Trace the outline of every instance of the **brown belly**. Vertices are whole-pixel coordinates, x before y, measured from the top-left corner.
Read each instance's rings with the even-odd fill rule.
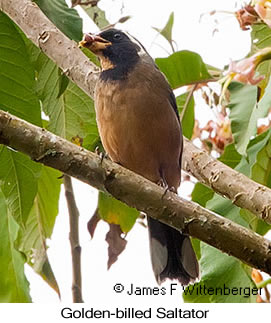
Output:
[[[180,183],[180,156],[182,147],[182,143],[180,126],[174,111],[167,101],[157,102],[150,97],[141,98],[137,97],[135,101],[133,90],[125,91],[126,97],[122,96],[120,91],[106,91],[103,86],[103,92],[96,96],[95,104],[97,120],[100,136],[104,147],[112,160],[154,182],[159,182],[161,178],[165,180],[168,186],[177,188]],[[110,95],[104,95],[105,92]]]

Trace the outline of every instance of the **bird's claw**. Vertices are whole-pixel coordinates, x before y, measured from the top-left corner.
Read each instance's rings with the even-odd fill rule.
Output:
[[[165,180],[161,179],[157,182],[157,185],[165,189],[164,190],[164,191],[162,195],[162,199],[164,198],[167,192],[172,192],[176,193],[176,188],[174,187],[169,187],[167,183],[166,184]]]
[[[165,189],[164,190],[164,191],[162,195],[162,199],[164,198],[166,194],[169,189],[169,187],[165,180],[163,179],[161,177],[157,183],[157,185]]]
[[[103,160],[108,158],[108,154],[105,152],[100,151],[100,149],[98,145],[95,149],[94,153],[95,151],[95,155],[96,154],[100,157],[101,165],[103,161]]]

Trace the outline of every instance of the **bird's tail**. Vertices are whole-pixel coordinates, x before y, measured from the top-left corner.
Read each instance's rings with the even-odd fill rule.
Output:
[[[189,236],[182,234],[177,230],[147,216],[148,222],[151,258],[153,270],[158,284],[160,284],[168,278],[171,279],[176,279],[183,285],[187,285],[195,280],[199,275],[199,267],[197,259],[190,240]]]

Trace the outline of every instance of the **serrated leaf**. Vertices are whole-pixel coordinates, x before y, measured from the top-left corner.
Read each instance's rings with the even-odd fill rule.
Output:
[[[70,83],[67,90],[64,94],[65,107],[66,115],[66,135],[65,135],[68,140],[71,140],[72,136],[78,136],[83,139],[83,147],[93,151],[96,147],[99,141],[99,135],[97,126],[96,121],[96,117],[93,100],[88,96],[79,88],[74,84]]]
[[[182,86],[205,81],[211,79],[211,77],[207,70],[207,68],[200,56],[200,55],[194,52],[183,50],[174,53],[166,58],[157,58],[155,61],[160,69],[166,76],[172,88],[175,89]]]
[[[30,160],[28,156],[12,150],[0,144],[0,158],[1,162],[0,173],[0,188],[5,197],[7,206],[11,216],[13,216],[20,226],[24,227],[26,225],[27,219],[37,192],[38,184],[38,179],[40,175],[41,165]]]
[[[122,231],[126,233],[131,230],[136,220],[139,215],[139,213],[136,209],[129,207],[125,204],[102,192],[99,192],[98,205],[99,214],[102,219],[109,223],[119,225]]]
[[[193,133],[195,117],[194,114],[194,100],[193,95],[190,99],[187,106],[186,107],[185,106],[186,104],[189,93],[186,93],[177,97],[176,96],[176,100],[178,108],[179,113],[182,118],[182,122],[181,120],[182,126],[183,134],[186,138],[191,139]],[[185,107],[185,110],[183,117],[182,114],[184,108]]]
[[[47,17],[69,38],[78,42],[82,39],[82,20],[76,10],[72,8],[68,7],[68,6],[65,0],[34,0]]]
[[[4,13],[0,11],[0,109],[7,111],[27,121],[40,126],[41,124],[41,115],[39,101],[35,94],[34,89],[35,75],[33,66],[31,63],[27,54],[27,49],[19,31],[14,25],[14,24]]]
[[[32,208],[26,224],[25,229],[20,231],[19,236],[16,242],[18,246],[18,249],[26,255],[28,264],[59,294],[59,288],[50,265],[47,254],[46,239],[50,238],[58,211],[58,205],[61,181],[59,178],[61,173],[53,169],[43,166],[40,178],[38,184],[38,192],[36,196],[34,204]]]
[[[0,303],[16,303],[31,302],[31,298],[29,292],[29,284],[24,274],[24,268],[25,260],[22,254],[15,249],[14,242],[17,237],[19,226],[14,219],[14,218],[10,213],[8,204],[6,203],[6,199],[0,188],[0,235],[1,239],[0,248]]]
[[[96,118],[93,100],[74,84],[70,81],[64,90],[61,85],[62,81],[62,77],[57,66],[41,53],[37,61],[37,69],[38,73],[37,82],[37,92],[42,102],[43,111],[49,116],[49,120],[48,129],[58,135],[70,140],[75,137],[81,138],[83,142],[83,147],[93,151],[99,143],[99,136],[96,122]]]

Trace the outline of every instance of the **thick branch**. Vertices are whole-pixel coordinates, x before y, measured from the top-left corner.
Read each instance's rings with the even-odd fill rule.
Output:
[[[55,27],[34,3],[29,0],[0,0],[0,7],[5,13],[9,15],[31,40],[38,46],[63,70],[65,74],[90,96],[93,97],[94,88],[97,80],[97,69],[77,47],[76,43],[70,40]],[[245,176],[233,170],[210,156],[205,152],[197,148],[189,141],[185,140],[183,159],[183,168],[194,176],[203,183],[209,186],[217,193],[230,199],[238,206],[248,210],[267,222],[271,224],[271,191],[270,189],[251,180]]]
[[[194,146],[191,141],[185,139],[182,168],[195,177],[202,183],[212,188],[216,192],[225,197],[229,198],[235,205],[248,210],[267,222],[271,224],[271,189],[253,181],[243,174],[238,172],[212,157],[206,152]]]
[[[99,156],[73,144],[45,130],[35,126],[5,112],[0,111],[0,142],[26,154],[36,161],[57,169],[114,196],[114,197],[139,210],[146,213],[154,218],[180,230],[238,258],[253,267],[271,274],[271,243],[266,239],[247,229],[209,211],[192,202],[185,200],[171,192],[167,192],[165,196],[162,188],[142,177],[106,159],[101,160]]]
[[[78,49],[78,45],[73,41],[66,37],[43,13],[35,3],[29,0],[22,0],[18,1],[14,0],[0,0],[0,10],[2,10],[19,26],[30,40],[36,45],[51,59],[59,66],[68,77],[90,96],[93,96],[94,88],[99,72],[98,68]]]
[[[81,248],[79,240],[79,212],[76,203],[74,195],[71,177],[67,175],[64,175],[64,183],[65,193],[69,214],[70,233],[69,237],[70,241],[72,258],[72,266],[73,276],[72,287],[73,303],[83,303],[82,295],[81,272]]]

